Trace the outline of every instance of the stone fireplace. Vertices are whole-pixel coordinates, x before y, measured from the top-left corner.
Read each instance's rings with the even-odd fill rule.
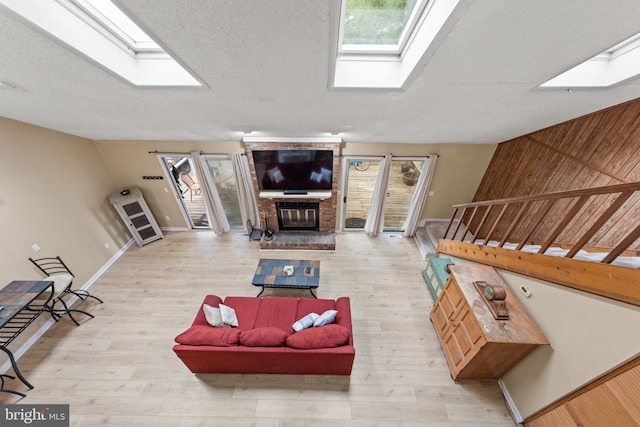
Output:
[[[246,142],[247,156],[250,168],[259,211],[263,222],[260,227],[265,229],[265,221],[274,235],[273,240],[269,241],[261,240],[260,245],[261,249],[335,249],[335,238],[337,207],[337,188],[339,180],[339,143],[250,142]],[[333,164],[332,191],[319,195],[312,192],[308,194],[261,194],[256,174],[252,151],[257,150],[297,150],[295,149],[315,150],[333,150]]]

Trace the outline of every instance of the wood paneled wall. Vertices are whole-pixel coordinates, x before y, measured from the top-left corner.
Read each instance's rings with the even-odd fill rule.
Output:
[[[501,143],[498,147],[474,197],[474,201],[488,200],[574,189],[579,189],[640,181],[640,99],[585,116]],[[607,248],[614,246],[621,236],[637,225],[640,206],[640,195],[636,195],[626,202],[618,214],[611,218],[603,230],[589,241],[588,246]],[[611,203],[613,196],[603,197],[595,199],[584,206],[578,216],[595,220]],[[572,244],[591,224],[587,221],[574,221],[558,239],[559,243]],[[543,225],[532,237],[531,241],[542,241],[549,235],[551,226]],[[550,220],[566,212],[568,203],[558,203],[550,213]],[[527,216],[531,219],[540,208],[540,204],[529,209]],[[523,230],[514,230],[509,239],[516,240]],[[493,238],[501,238],[504,230],[498,229]],[[513,212],[507,212],[506,219],[512,218],[516,213],[515,207]],[[636,242],[631,248],[640,249],[640,242]],[[481,235],[485,230],[474,230]]]
[[[546,409],[542,413],[535,415],[526,421],[526,427],[543,427],[552,426],[556,427],[595,426],[640,426],[640,402],[637,397],[640,393],[640,358],[635,360],[600,379],[586,386]]]

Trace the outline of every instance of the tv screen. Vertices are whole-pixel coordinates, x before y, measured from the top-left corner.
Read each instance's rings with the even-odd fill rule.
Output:
[[[261,150],[252,152],[258,181],[261,191],[275,190],[279,191],[294,190],[304,191],[323,190],[331,190],[333,178],[333,150]]]

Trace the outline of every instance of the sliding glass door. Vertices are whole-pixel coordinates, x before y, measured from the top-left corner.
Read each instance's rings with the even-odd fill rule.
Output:
[[[228,156],[204,156],[206,166],[204,170],[208,176],[202,177],[197,175],[193,162],[200,160],[187,155],[182,156],[175,155],[171,156],[160,156],[162,162],[171,178],[179,204],[190,227],[194,229],[209,228],[209,219],[200,184],[204,180],[214,184],[220,198],[221,204],[230,227],[234,229],[243,229],[242,217],[240,211],[237,187],[231,160]]]
[[[185,218],[191,228],[207,228],[207,215],[199,185],[198,178],[195,173],[191,157],[186,155],[184,156],[175,155],[173,156],[161,156],[161,160],[169,175],[175,191],[178,197],[178,202]]]
[[[383,231],[401,231],[404,223],[408,215],[412,200],[417,186],[417,182],[423,168],[424,160],[412,158],[402,158],[394,157],[392,160],[387,192],[387,198],[385,206]]]
[[[242,229],[244,226],[241,213],[236,179],[231,159],[226,156],[213,156],[205,155],[204,158],[207,166],[206,170],[210,175],[211,180],[214,184],[217,191],[229,225],[233,229]]]
[[[363,230],[370,210],[375,189],[382,162],[381,157],[345,157],[343,163],[344,178],[343,183],[343,192],[342,227],[344,231],[355,230]],[[401,231],[409,213],[419,177],[423,173],[424,158],[406,157],[393,157],[385,196],[383,231]]]
[[[344,158],[343,169],[344,173],[343,198],[343,220],[342,225],[344,230],[363,230],[368,214],[372,199],[378,172],[380,168],[380,158],[359,158]]]

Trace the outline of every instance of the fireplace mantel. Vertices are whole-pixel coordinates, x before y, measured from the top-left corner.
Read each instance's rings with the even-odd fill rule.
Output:
[[[280,199],[317,199],[324,200],[329,199],[332,195],[332,191],[311,191],[306,194],[286,194],[282,191],[261,191],[258,196],[262,198],[273,199],[277,198]]]

